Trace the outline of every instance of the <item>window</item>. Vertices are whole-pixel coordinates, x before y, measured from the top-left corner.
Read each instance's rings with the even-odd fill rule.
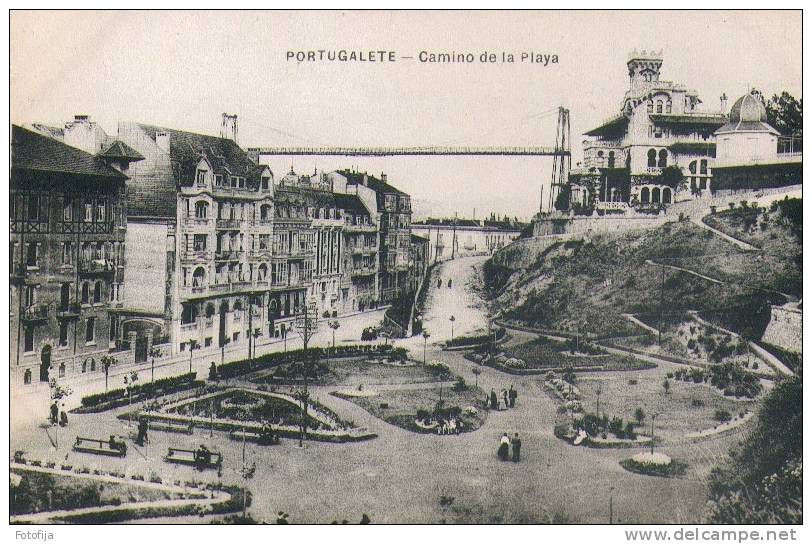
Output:
[[[24,374],[24,385],[30,385],[31,383],[32,377],[32,373],[30,369],[26,369],[25,373]]]
[[[206,339],[205,337],[204,343],[205,347],[211,347],[212,343],[212,337],[207,337]]]
[[[85,335],[86,343],[93,343],[95,336],[95,317],[88,317],[86,324],[86,333]]]
[[[259,249],[262,250],[269,250],[270,248],[270,235],[266,234],[260,234],[259,237]]]
[[[608,167],[610,168],[614,168],[615,166],[615,153],[614,151],[610,151],[608,157]]]
[[[215,175],[215,185],[218,186],[222,186],[224,181],[224,179],[223,175]]]
[[[658,165],[656,166],[663,168],[667,166],[667,152],[664,148],[659,151],[659,156]]]
[[[60,291],[60,308],[67,308],[70,302],[70,296],[71,284],[67,282],[61,284]]]
[[[205,251],[207,248],[207,234],[194,234],[194,251]]]
[[[671,113],[672,111],[672,103],[670,99],[668,101],[667,99],[665,111],[667,113]]]
[[[24,330],[24,350],[27,354],[34,351],[34,330],[32,326],[27,326]]]
[[[205,279],[205,271],[203,267],[198,267],[193,274],[193,287],[202,287],[204,283]]]
[[[96,205],[95,222],[104,222],[106,213],[106,202],[102,200],[97,202]]]
[[[261,179],[261,188],[264,192],[265,191],[269,190],[269,182],[270,178],[264,175]]]
[[[196,181],[197,185],[205,185],[206,183],[206,171],[204,170],[197,170],[196,175]]]
[[[663,136],[663,129],[660,127],[654,127],[653,133],[655,138],[662,138]]]
[[[81,291],[81,301],[84,305],[89,303],[89,284],[87,283],[83,283]]]
[[[647,113],[653,113],[654,109],[654,105],[652,101],[650,99],[647,104]]]
[[[260,220],[265,221],[270,220],[272,216],[272,209],[270,205],[265,204],[260,207]]]
[[[26,265],[29,267],[38,267],[38,243],[31,242],[26,244]]]
[[[197,202],[195,205],[195,218],[200,219],[207,219],[208,213],[208,203],[204,202]]]
[[[655,149],[649,149],[649,150],[647,154],[648,161],[647,163],[648,167],[656,167],[657,165],[657,153]]]
[[[29,220],[39,221],[39,197],[36,195],[30,195],[27,200],[27,216]]]
[[[86,222],[92,222],[92,203],[88,203],[90,202],[84,204],[84,214],[83,221]]]
[[[73,242],[62,242],[62,265],[68,265],[73,264]]]
[[[59,377],[65,377],[66,373],[66,367],[64,362],[62,362],[59,367],[58,373],[59,371]]]
[[[102,299],[102,282],[98,280],[95,284],[94,288],[93,301],[95,303],[100,303]]]
[[[60,322],[59,339],[59,347],[66,347],[68,344],[68,324],[65,320]]]
[[[656,113],[660,114],[663,113],[663,104],[662,100],[657,100],[656,103]]]
[[[63,208],[63,221],[67,222],[71,222],[73,219],[73,204],[69,201],[65,201]]]
[[[696,174],[697,172],[697,161],[691,161],[693,162],[689,163],[689,172],[692,174]]]
[[[707,175],[707,160],[705,159],[701,159],[700,164],[700,174]]]

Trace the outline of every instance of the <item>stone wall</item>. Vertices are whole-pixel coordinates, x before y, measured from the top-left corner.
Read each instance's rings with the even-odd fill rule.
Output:
[[[580,235],[590,233],[603,233],[622,232],[639,229],[656,228],[668,222],[676,220],[674,216],[668,215],[628,214],[613,214],[601,216],[558,216],[544,217],[534,221],[534,237],[553,235]]]
[[[780,306],[772,306],[771,313],[771,318],[762,338],[763,342],[773,345],[794,353],[802,353],[802,311],[795,308]]]

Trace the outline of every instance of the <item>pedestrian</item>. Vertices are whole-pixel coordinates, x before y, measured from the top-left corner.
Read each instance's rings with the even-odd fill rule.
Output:
[[[276,524],[284,525],[288,524],[288,514],[285,513],[281,511],[278,514],[276,521]]]
[[[143,446],[148,438],[147,434],[148,428],[148,423],[146,417],[140,417],[138,424],[138,432],[136,442],[139,446]]]
[[[58,421],[59,410],[58,406],[57,401],[54,400],[51,405],[50,412],[50,421],[52,426],[57,425]]]
[[[437,288],[440,289],[442,286],[442,278],[438,278],[437,284]]]
[[[502,391],[502,395],[505,407],[505,409],[508,409],[509,406],[508,401],[508,394],[507,390],[503,389]]]
[[[371,521],[367,514],[363,513],[362,516],[360,523],[361,524],[370,524],[371,522]]]
[[[508,437],[507,433],[503,433],[502,437],[501,437],[497,453],[500,460],[503,461],[507,461],[508,459],[510,440]]]
[[[517,392],[514,388],[512,384],[508,392],[508,396],[510,401],[510,406],[511,408],[515,407],[515,403],[517,398]]]
[[[520,462],[520,457],[521,441],[517,432],[514,436],[510,441],[512,450],[512,462]]]
[[[492,388],[490,395],[491,408],[494,410],[498,410],[498,401],[497,396],[494,390]]]
[[[450,277],[448,280],[448,288],[451,288],[452,286],[452,280]]]
[[[66,427],[68,423],[68,418],[65,409],[64,402],[62,405],[62,409],[60,413],[60,417],[59,424],[62,427]]]

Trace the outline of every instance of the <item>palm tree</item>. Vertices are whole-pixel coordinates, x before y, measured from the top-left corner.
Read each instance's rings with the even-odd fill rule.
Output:
[[[101,357],[100,362],[105,373],[105,392],[109,391],[108,390],[108,385],[109,369],[112,365],[117,363],[116,358],[111,356],[106,355]]]

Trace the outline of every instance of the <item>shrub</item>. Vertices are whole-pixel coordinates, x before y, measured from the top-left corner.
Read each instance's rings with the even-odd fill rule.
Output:
[[[720,409],[715,411],[714,418],[721,423],[725,423],[731,420],[732,417],[730,411]]]
[[[456,392],[461,392],[466,390],[467,386],[463,377],[462,376],[458,376],[456,381],[452,387],[452,389]]]

